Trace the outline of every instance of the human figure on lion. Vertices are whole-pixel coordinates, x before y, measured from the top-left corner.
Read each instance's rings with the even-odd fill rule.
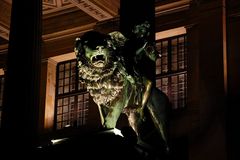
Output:
[[[167,96],[162,91],[155,87],[152,83],[137,67],[140,61],[143,56],[148,57],[150,60],[155,61],[157,57],[157,52],[153,44],[149,43],[146,39],[148,32],[149,24],[146,22],[136,26],[133,30],[134,40],[138,41],[137,47],[135,46],[130,46],[132,40],[125,37],[121,32],[115,31],[108,34],[104,34],[96,31],[92,31],[86,32],[83,36],[76,38],[74,50],[77,58],[79,77],[81,82],[85,84],[94,101],[98,106],[102,126],[107,129],[115,128],[121,113],[126,114],[129,124],[134,131],[137,137],[137,144],[148,149],[159,150],[165,152],[169,152],[168,135],[168,115],[169,101]],[[135,56],[125,56],[131,54]],[[133,53],[125,53],[127,52],[135,52]]]

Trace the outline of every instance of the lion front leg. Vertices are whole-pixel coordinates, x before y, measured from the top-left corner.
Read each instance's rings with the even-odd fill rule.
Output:
[[[116,102],[116,104],[110,107],[98,106],[99,111],[100,115],[101,122],[103,127],[107,129],[111,129],[116,127],[117,122],[121,114],[124,107],[122,103],[120,102]]]
[[[124,112],[128,118],[129,125],[131,126],[131,127],[135,132],[138,138],[140,137],[140,130],[143,120],[140,112],[136,109],[130,109],[126,108],[124,111]]]
[[[108,112],[108,113],[104,119],[104,123],[103,126],[108,129],[115,128],[119,117],[121,113],[121,109],[119,108],[110,108]]]

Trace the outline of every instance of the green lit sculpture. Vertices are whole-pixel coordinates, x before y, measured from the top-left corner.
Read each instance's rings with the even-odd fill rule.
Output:
[[[167,116],[168,98],[164,93],[151,84],[153,83],[140,73],[136,67],[136,65],[143,55],[146,55],[151,60],[155,61],[157,56],[154,46],[144,40],[148,34],[147,30],[149,27],[148,22],[135,27],[133,33],[136,39],[143,40],[139,48],[135,52],[131,62],[131,64],[125,64],[130,60],[126,60],[127,56],[123,56],[123,52],[127,52],[126,45],[130,40],[126,38],[123,34],[117,31],[107,34],[103,34],[99,32],[93,31],[86,32],[83,36],[76,38],[74,51],[75,51],[78,63],[78,68],[80,81],[85,84],[94,101],[98,105],[102,126],[108,129],[115,128],[121,113],[125,113],[128,118],[129,124],[135,132],[138,138],[138,141],[144,142],[146,138],[151,131],[146,131],[143,126],[147,121],[151,121],[163,141],[165,147],[168,149],[167,135],[167,131],[166,127],[167,123]],[[150,118],[146,118],[148,114]],[[132,67],[126,67],[127,65]]]

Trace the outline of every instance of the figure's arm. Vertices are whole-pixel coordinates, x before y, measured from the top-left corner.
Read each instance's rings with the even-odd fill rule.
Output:
[[[157,58],[157,53],[158,53],[154,46],[150,44],[147,42],[145,42],[143,46],[136,51],[135,61],[137,61],[141,59],[143,54],[144,54],[150,59],[155,62]]]
[[[147,56],[149,59],[155,62],[157,58],[158,53],[156,49],[154,44],[149,41],[150,29],[150,25],[147,21],[143,23],[135,26],[134,27],[132,31],[135,36],[135,37],[139,44],[137,45],[140,45],[138,49],[137,49],[135,54],[136,54],[134,58],[136,64],[137,63],[141,60],[143,55]]]

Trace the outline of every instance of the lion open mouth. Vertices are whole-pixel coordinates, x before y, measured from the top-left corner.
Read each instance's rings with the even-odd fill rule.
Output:
[[[91,57],[91,61],[94,66],[97,67],[104,67],[107,59],[106,58],[105,56],[101,54],[102,55],[96,55]]]

